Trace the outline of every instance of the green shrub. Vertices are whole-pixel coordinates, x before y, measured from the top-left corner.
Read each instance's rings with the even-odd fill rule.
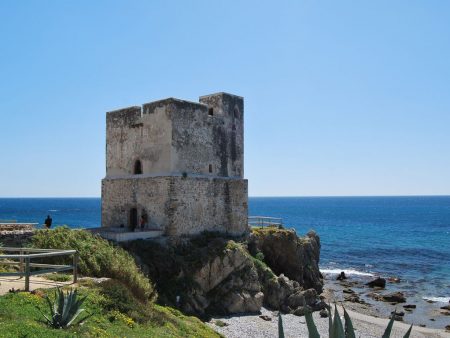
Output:
[[[46,279],[58,282],[65,282],[69,281],[73,278],[72,275],[59,273],[55,273],[53,274],[49,274],[42,276]]]
[[[151,311],[147,304],[144,303],[135,298],[131,291],[121,282],[117,280],[112,279],[99,283],[100,294],[104,296],[104,300],[102,303],[103,308],[108,311],[118,311],[132,318],[134,321],[142,323],[148,321],[151,316]]]
[[[265,258],[263,253],[259,251],[259,252],[256,253],[255,257],[256,259],[261,261],[264,262],[264,258]]]
[[[153,286],[148,279],[142,273],[137,266],[132,256],[126,251],[119,247],[113,245],[99,236],[83,230],[72,230],[67,227],[59,227],[52,230],[37,230],[35,234],[32,238],[32,246],[38,248],[65,249],[74,249],[78,251],[79,255],[78,269],[80,274],[87,276],[98,277],[107,277],[119,280],[129,288],[137,298],[145,300],[154,300],[156,296]],[[51,261],[57,264],[70,264],[70,257],[62,257],[46,258],[46,263]]]

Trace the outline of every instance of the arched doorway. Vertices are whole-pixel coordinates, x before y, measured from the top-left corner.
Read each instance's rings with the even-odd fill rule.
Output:
[[[135,175],[142,174],[142,164],[140,160],[136,160],[134,166],[134,173]]]
[[[129,214],[129,226],[132,231],[134,231],[136,228],[138,224],[138,213],[137,208],[131,208]]]

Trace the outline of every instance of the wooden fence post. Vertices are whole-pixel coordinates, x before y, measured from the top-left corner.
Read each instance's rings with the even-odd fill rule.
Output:
[[[20,270],[18,270],[22,273],[21,274],[20,278],[23,278],[24,268],[23,262],[24,263],[23,257],[24,251],[22,250],[20,250],[20,256],[21,254],[20,261]]]
[[[30,276],[30,258],[27,256],[25,259],[25,291],[27,291],[28,293],[30,286],[30,280],[29,282]]]
[[[78,261],[78,252],[75,252],[73,256],[73,283],[77,283],[77,279],[78,267],[77,269]]]

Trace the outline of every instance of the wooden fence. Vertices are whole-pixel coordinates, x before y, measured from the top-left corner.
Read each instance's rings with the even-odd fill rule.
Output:
[[[72,270],[73,272],[73,283],[77,283],[77,276],[78,254],[79,253],[75,250],[43,249],[31,248],[0,247],[0,265],[6,265],[17,266],[19,267],[18,272],[6,272],[0,273],[0,276],[19,276],[20,278],[25,277],[25,291],[29,291],[30,276],[45,274],[54,272],[58,272]],[[73,265],[61,265],[51,264],[33,263],[31,261],[32,259],[61,256],[73,256]],[[32,268],[38,269],[33,271]],[[3,254],[5,253],[12,253],[10,254]]]

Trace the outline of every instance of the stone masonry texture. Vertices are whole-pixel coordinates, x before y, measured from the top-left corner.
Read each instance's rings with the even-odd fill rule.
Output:
[[[148,216],[148,228],[163,229],[166,235],[172,236],[191,235],[207,230],[239,235],[247,231],[248,199],[247,180],[244,179],[243,118],[244,109],[242,97],[224,93],[219,93],[200,97],[199,103],[170,98],[138,106],[118,110],[107,113],[106,122],[106,176],[102,182],[102,227],[129,227],[143,214]]]

